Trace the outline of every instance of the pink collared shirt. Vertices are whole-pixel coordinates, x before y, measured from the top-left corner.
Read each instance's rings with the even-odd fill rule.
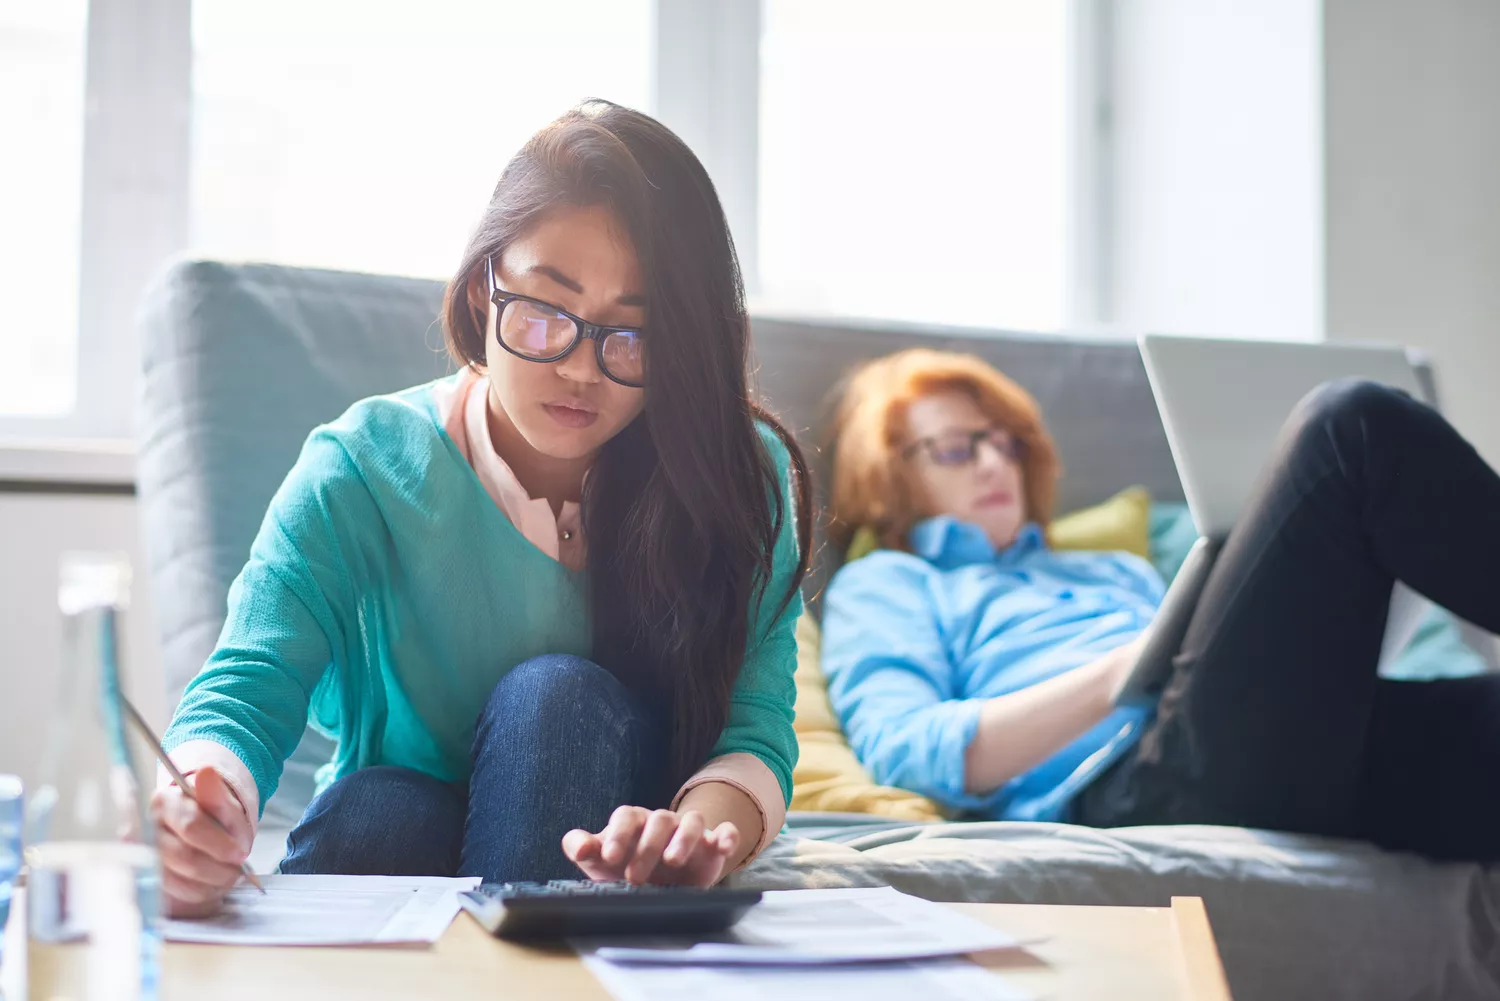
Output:
[[[577,571],[585,566],[586,552],[581,530],[580,505],[566,500],[556,516],[547,499],[531,497],[496,450],[491,438],[488,414],[488,380],[466,367],[455,382],[442,382],[434,390],[434,399],[442,426],[472,468],[487,494],[530,543],[551,558]]]
[[[440,423],[474,471],[487,494],[533,546],[575,571],[584,568],[587,554],[578,503],[565,502],[556,516],[546,498],[532,498],[493,446],[489,425],[487,378],[466,367],[454,381],[441,383],[433,390]],[[779,782],[768,766],[753,754],[738,752],[711,759],[678,790],[670,806],[675,810],[689,791],[707,782],[723,782],[743,792],[755,804],[763,823],[762,837],[741,863],[747,865],[773,840],[785,821],[786,808]],[[210,740],[195,740],[182,744],[170,753],[175,764],[185,775],[210,764],[221,774],[241,802],[254,829],[259,813],[258,790],[249,770],[232,751]],[[159,785],[171,784],[164,770],[159,771]]]

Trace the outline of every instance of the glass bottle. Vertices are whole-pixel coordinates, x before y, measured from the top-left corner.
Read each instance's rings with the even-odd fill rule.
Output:
[[[130,570],[122,555],[69,553],[62,558],[59,605],[63,621],[63,650],[57,703],[36,786],[27,809],[27,985],[31,1001],[152,1001],[156,998],[160,932],[159,862],[147,809],[154,760],[128,726],[122,709],[123,673],[121,658],[124,614],[129,602]]]

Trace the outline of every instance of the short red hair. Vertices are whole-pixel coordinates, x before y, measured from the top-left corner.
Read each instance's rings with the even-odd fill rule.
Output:
[[[1024,445],[1023,467],[1025,516],[1045,528],[1050,524],[1061,464],[1034,397],[976,355],[916,348],[878,358],[856,369],[842,384],[834,424],[830,540],[841,554],[860,528],[871,528],[884,548],[907,549],[907,534],[919,518],[902,455],[906,408],[917,399],[938,392],[955,390],[969,394],[985,414]]]

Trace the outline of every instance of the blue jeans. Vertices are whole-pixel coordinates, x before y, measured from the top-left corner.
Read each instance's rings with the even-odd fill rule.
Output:
[[[1400,579],[1438,604],[1491,631],[1500,632],[1500,477],[1440,414],[1397,391],[1365,382],[1338,382],[1312,393],[1288,420],[1269,473],[1223,548],[1197,608],[1154,721],[1134,750],[1104,772],[1075,804],[1076,821],[1102,827],[1148,824],[1227,824],[1353,838],[1446,859],[1500,861],[1500,674],[1427,681],[1390,680],[1375,674],[1394,580]]]
[[[610,673],[582,657],[548,654],[517,665],[496,684],[478,718],[468,787],[445,782],[411,769],[389,766],[364,768],[338,780],[314,799],[290,837],[282,873],[478,876],[490,882],[579,878],[581,874],[561,851],[561,837],[573,827],[599,831],[619,804],[661,807],[668,800],[663,785],[669,731]]]

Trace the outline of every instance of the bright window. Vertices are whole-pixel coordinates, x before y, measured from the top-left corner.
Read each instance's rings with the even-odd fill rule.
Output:
[[[753,123],[726,121],[712,96],[759,73],[757,233],[748,240],[760,306],[789,311],[1040,329],[1062,327],[1069,293],[1069,3],[1058,0],[929,0],[917,7],[895,0],[763,0],[760,64],[717,59],[711,19],[695,8],[649,0],[435,0],[419,5],[337,0],[191,0],[192,73],[153,79],[109,46],[185,58],[187,7],[147,0],[93,0],[142,35],[96,32],[93,92],[114,97],[84,118],[88,0],[0,0],[0,416],[22,432],[112,434],[129,425],[128,393],[77,408],[77,382],[99,386],[133,349],[100,352],[101,338],[133,338],[128,321],[79,332],[79,296],[99,315],[126,317],[137,299],[131,283],[80,288],[80,221],[123,246],[89,247],[91,267],[142,244],[202,256],[435,277],[448,277],[506,161],[532,131],[584,96],[606,97],[650,112],[657,36],[704,47],[698,71],[708,120],[685,123],[686,132],[719,136],[732,158]],[[140,122],[156,127],[190,107],[190,150],[181,164],[147,157],[143,176],[119,159]],[[160,231],[142,242],[105,224],[160,201]],[[689,26],[674,33],[665,16]]]
[[[69,412],[74,400],[79,287],[78,254],[83,130],[84,59],[87,10],[86,0],[0,0],[0,285],[0,415],[51,416]]]
[[[1067,79],[1069,68],[1067,4],[1058,0],[931,0],[915,5],[899,0],[765,0],[762,50],[759,223],[761,303],[779,310],[1016,328],[1055,329],[1064,324],[1068,246]]]
[[[194,89],[191,221],[193,253],[343,269],[446,277],[451,273],[505,163],[531,133],[583,97],[596,96],[643,108],[649,92],[653,0],[550,0],[546,3],[433,0],[423,4],[374,4],[357,0],[196,0],[193,7]]]

